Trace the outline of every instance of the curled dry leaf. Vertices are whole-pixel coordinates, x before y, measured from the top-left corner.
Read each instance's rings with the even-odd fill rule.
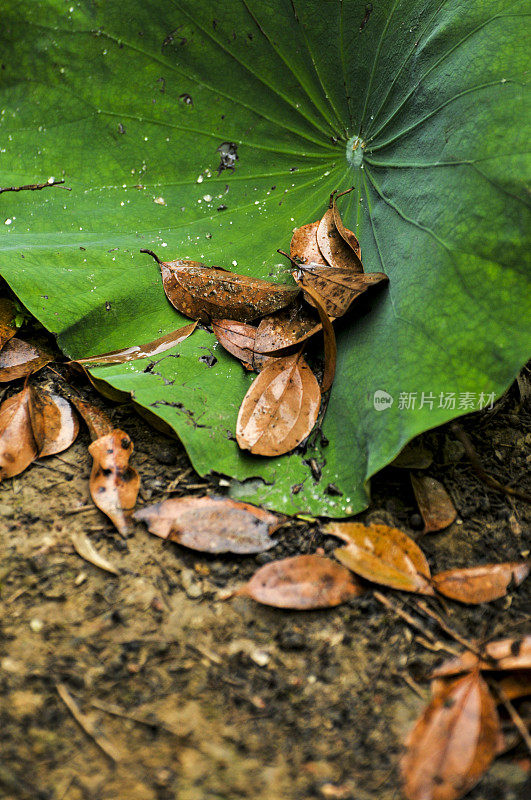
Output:
[[[197,326],[197,321],[188,325],[182,327],[148,343],[133,346],[81,359],[77,359],[75,363],[84,365],[99,364],[116,364],[125,363],[134,360],[143,358],[156,356],[162,353],[185,340],[193,333]]]
[[[321,330],[321,325],[307,305],[294,304],[288,308],[267,316],[261,320],[256,331],[255,344],[255,351],[262,354],[273,353],[279,353],[302,343]]]
[[[119,575],[120,571],[97,551],[86,534],[81,532],[71,534],[71,538],[75,551],[86,561],[103,570],[115,575]]]
[[[479,672],[475,671],[448,684],[435,696],[417,721],[406,743],[407,751],[401,763],[405,794],[408,800],[456,800],[464,795],[473,787],[488,768],[496,753],[500,727],[495,702]]]
[[[237,595],[249,597],[262,604],[283,608],[306,610],[336,606],[363,593],[364,589],[349,571],[330,559],[316,555],[299,555],[294,557],[272,562],[260,568],[245,586],[238,590]]]
[[[213,553],[226,553],[247,554],[263,552],[273,547],[277,543],[269,536],[279,525],[278,517],[262,509],[249,504],[219,497],[203,497],[201,498],[172,498],[159,503],[139,509],[134,515],[135,519],[145,522],[150,532],[195,550]]]
[[[122,430],[117,429],[93,441],[89,447],[89,452],[94,460],[90,480],[90,492],[95,505],[109,517],[121,534],[127,533],[130,527],[130,517],[135,504],[140,485],[140,478],[137,471],[128,465],[133,451],[133,444],[129,436]]]
[[[411,473],[411,480],[415,496],[425,525],[423,533],[435,532],[444,529],[454,522],[457,516],[457,512],[450,497],[441,483],[432,477]]]
[[[15,337],[11,337],[4,345],[0,352],[0,382],[6,382],[25,377],[35,372],[54,359],[52,354],[42,348],[19,339]]]
[[[8,297],[0,297],[0,349],[15,335],[17,328],[15,323],[16,311],[14,304]]]
[[[510,585],[518,586],[529,576],[530,566],[528,561],[521,562],[510,562],[495,564],[487,564],[470,568],[448,570],[434,575],[432,581],[436,590],[447,597],[468,604],[479,604],[492,601],[505,596]]]
[[[318,219],[316,222],[301,226],[294,231],[290,245],[290,252],[291,258],[298,262],[307,263],[313,263],[326,265],[327,263],[322,256],[318,246],[316,236],[320,222]]]
[[[72,395],[68,397],[78,411],[88,427],[91,438],[93,441],[103,436],[112,432],[114,428],[110,420],[103,410],[93,404]]]
[[[335,203],[335,196],[331,195],[329,207],[321,219],[316,232],[317,245],[324,259],[331,267],[351,271],[355,273],[363,273],[363,266],[361,261],[359,244],[354,234],[343,226],[340,215]],[[342,230],[338,230],[337,220]]]
[[[531,669],[531,635],[519,638],[507,638],[489,642],[482,649],[482,656],[480,660],[472,651],[466,651],[459,656],[446,660],[431,672],[430,678],[437,678],[455,675],[474,669],[477,665],[482,670],[495,670],[499,671]]]
[[[224,320],[213,320],[212,325],[213,331],[221,345],[229,352],[242,362],[243,365],[248,369],[259,371],[268,363],[272,361],[274,357],[269,356],[258,353],[254,350],[254,346],[257,327],[234,320]]]
[[[32,429],[39,457],[51,455],[66,450],[76,439],[79,429],[79,422],[69,402],[64,398],[56,394],[45,391],[32,385],[29,395],[29,411]]]
[[[337,198],[349,192],[342,192],[341,194],[333,196],[331,199],[335,226],[339,234],[350,247],[356,256],[361,260],[361,250],[358,239],[354,233],[345,227],[342,221],[341,216],[337,207]]]
[[[5,400],[0,407],[0,480],[17,475],[27,468],[37,457],[37,447],[32,430],[29,411],[29,388],[25,387],[22,391]]]
[[[290,451],[300,443],[311,431],[317,419],[321,398],[321,393],[317,380],[300,353],[277,359],[266,366],[250,387],[241,405],[238,417],[236,430],[237,442],[241,449],[248,450],[254,454],[266,456],[276,456]]]
[[[423,553],[413,540],[400,530],[383,525],[374,524],[367,526],[360,523],[331,523],[325,526],[325,530],[328,534],[336,536],[346,542],[347,546],[336,550],[334,554],[339,561],[361,576],[373,582],[380,583],[401,590],[424,594],[434,594],[430,582],[430,571],[428,563]]]
[[[366,273],[360,274],[345,269],[331,267],[313,263],[296,265],[297,269],[292,273],[295,280],[303,290],[309,288],[317,292],[322,299],[324,307],[329,317],[336,318],[343,316],[355,300],[370,288],[383,282],[388,282],[388,277],[383,273]],[[305,298],[312,304],[311,298]]]
[[[332,386],[335,374],[337,357],[337,346],[335,334],[332,324],[323,305],[321,297],[311,289],[307,288],[306,292],[310,297],[318,311],[321,321],[324,339],[324,352],[325,366],[321,384],[321,388],[323,392],[328,391]]]
[[[228,318],[246,322],[276,311],[290,304],[299,292],[297,287],[269,282],[234,273],[215,267],[208,267],[198,262],[186,260],[177,260],[170,262],[161,262],[152,251],[142,250],[153,256],[160,266],[165,294],[174,307],[187,316],[207,323],[212,319]]]

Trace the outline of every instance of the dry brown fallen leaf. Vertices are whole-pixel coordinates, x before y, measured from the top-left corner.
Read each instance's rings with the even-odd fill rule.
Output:
[[[361,260],[361,250],[359,242],[355,234],[344,226],[340,213],[337,207],[337,199],[342,196],[349,193],[352,190],[348,190],[345,192],[337,193],[331,197],[334,220],[337,230],[340,235],[353,251],[357,257]]]
[[[33,434],[37,447],[39,457],[55,454],[66,450],[75,440],[79,430],[79,422],[69,402],[64,398],[56,394],[46,391],[35,386],[31,386],[29,396],[29,412]]]
[[[15,335],[17,328],[15,323],[16,311],[14,304],[8,297],[0,297],[0,349]]]
[[[52,354],[44,349],[25,341],[12,337],[4,345],[0,352],[0,382],[9,382],[29,375],[40,369],[45,365],[53,360]]]
[[[491,641],[481,648],[482,656],[479,660],[475,653],[467,651],[456,657],[446,660],[430,673],[430,678],[437,678],[455,675],[471,670],[478,666],[481,670],[498,671],[531,669],[531,635],[518,638],[508,638]]]
[[[256,455],[277,456],[293,450],[311,431],[315,424],[319,411],[321,396],[319,385],[313,373],[300,353],[277,359],[263,369],[250,387],[242,402],[237,421],[236,434],[239,447]]]
[[[290,244],[290,252],[291,258],[298,262],[307,263],[314,263],[326,265],[327,263],[322,256],[317,244],[316,236],[320,221],[320,219],[315,222],[307,224],[295,229]]]
[[[510,562],[494,564],[487,564],[469,568],[446,570],[433,576],[432,581],[436,590],[447,597],[468,604],[479,604],[492,601],[505,596],[510,585],[518,586],[529,576],[530,564],[527,560],[522,562]]]
[[[237,591],[236,595],[249,597],[262,604],[283,608],[306,610],[336,606],[354,597],[360,596],[365,590],[349,571],[332,560],[318,555],[299,555],[293,557],[269,563],[259,569],[245,586]]]
[[[118,364],[127,362],[138,359],[157,356],[188,338],[195,330],[197,326],[197,321],[182,327],[148,343],[140,345],[135,345],[125,348],[85,358],[77,359],[74,363],[85,365],[96,364]]]
[[[30,391],[29,387],[25,387],[22,391],[5,400],[0,407],[0,480],[17,475],[27,468],[37,457],[37,447],[32,430],[29,411],[29,401]]]
[[[496,684],[501,691],[503,697],[509,700],[512,700],[531,695],[531,669],[510,672],[497,678]]]
[[[217,267],[207,267],[198,262],[186,260],[177,260],[170,262],[161,262],[152,251],[142,250],[155,258],[160,266],[165,293],[172,305],[185,315],[203,322],[208,322],[212,319],[228,318],[246,322],[276,311],[290,304],[299,293],[299,289],[293,286],[278,284],[233,273]]]
[[[292,274],[298,285],[304,290],[310,288],[317,292],[321,297],[328,316],[332,318],[338,318],[344,315],[349,309],[354,301],[370,288],[388,280],[388,276],[381,272],[359,274],[343,269],[311,263],[297,265],[297,269]],[[311,299],[306,298],[311,305]]]
[[[82,532],[71,533],[71,538],[75,551],[86,561],[103,570],[115,575],[119,575],[120,571],[97,551],[86,534]]]
[[[69,395],[70,402],[74,405],[86,424],[88,428],[92,441],[112,432],[114,428],[109,418],[103,410],[93,404],[73,395]]]
[[[274,356],[263,355],[254,351],[254,346],[257,329],[257,327],[234,320],[221,319],[212,321],[212,325],[213,331],[221,345],[229,352],[242,362],[241,363],[248,369],[259,371],[268,363],[272,361]]]
[[[411,474],[410,475],[414,492],[421,515],[424,521],[424,534],[439,531],[444,529],[454,522],[457,516],[457,512],[450,497],[441,483],[430,476]]]
[[[315,291],[307,288],[306,292],[310,297],[318,311],[321,322],[324,340],[324,360],[325,364],[321,384],[322,393],[328,391],[332,386],[335,375],[337,356],[337,346],[335,334],[333,326],[327,314],[323,304],[322,299]]]
[[[213,553],[225,553],[248,554],[264,552],[275,546],[276,541],[271,538],[271,534],[281,523],[278,517],[256,506],[221,497],[183,498],[171,498],[160,503],[144,507],[135,512],[134,519],[144,522],[151,533],[195,550]]]
[[[479,672],[475,671],[448,684],[435,696],[417,721],[407,740],[407,751],[401,762],[405,796],[410,800],[457,800],[468,792],[478,781],[488,768],[496,754],[500,726],[495,702]]]
[[[360,523],[330,523],[323,528],[328,534],[339,537],[346,543],[346,547],[335,550],[334,554],[339,561],[362,577],[374,582],[383,584],[400,590],[424,594],[434,594],[433,588],[430,583],[430,571],[428,563],[423,553],[413,540],[400,530],[383,525],[374,524],[367,526]]]
[[[296,303],[291,306],[276,313],[263,318],[258,325],[255,338],[255,352],[265,354],[270,354],[282,352],[302,343],[321,330],[322,325],[308,306]]]
[[[362,274],[363,266],[360,257],[360,250],[358,241],[354,234],[343,226],[340,215],[335,202],[335,191],[330,197],[329,207],[321,219],[316,231],[316,241],[321,254],[326,262],[333,268],[343,269]],[[339,221],[339,229],[337,223]]]
[[[122,430],[116,429],[111,432],[93,441],[89,447],[89,452],[93,459],[93,464],[90,479],[90,492],[95,505],[109,517],[122,535],[129,531],[131,514],[135,505],[140,485],[140,478],[138,472],[128,464],[133,451],[133,444],[129,436]]]

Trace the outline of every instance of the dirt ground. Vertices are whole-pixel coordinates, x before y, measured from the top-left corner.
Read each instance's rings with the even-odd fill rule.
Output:
[[[321,533],[319,524],[293,519],[279,531],[277,548],[255,557],[210,557],[160,540],[138,524],[132,537],[121,539],[105,516],[92,506],[87,483],[91,464],[88,432],[83,428],[75,444],[62,454],[35,462],[24,474],[0,484],[0,530],[3,556],[0,566],[0,797],[6,800],[237,800],[241,798],[276,800],[397,800],[401,797],[397,764],[406,732],[430,696],[426,674],[445,654],[427,641],[430,630],[445,645],[461,648],[428,618],[420,616],[413,596],[381,589],[394,603],[417,615],[427,633],[423,636],[378,602],[371,592],[335,609],[315,612],[282,612],[243,598],[223,599],[225,589],[236,586],[267,561],[303,552],[332,551],[338,541]],[[530,507],[490,490],[479,480],[450,428],[441,428],[422,437],[435,459],[427,472],[443,482],[458,509],[458,519],[445,533],[423,536],[407,470],[389,467],[373,481],[371,506],[361,519],[400,527],[423,545],[433,570],[516,559],[529,550]],[[488,471],[505,483],[524,489],[530,457],[529,371],[493,408],[461,420]],[[133,464],[143,476],[139,504],[176,496],[224,492],[217,478],[204,479],[195,474],[180,444],[154,431],[128,407],[99,400],[135,444]],[[528,591],[525,584],[497,602],[475,607],[429,600],[450,626],[468,638],[523,634],[528,617]],[[529,758],[517,740],[469,795],[470,800],[516,800],[525,796]],[[95,547],[121,570],[117,578],[82,560],[72,547],[71,533],[87,533]],[[90,737],[75,721],[63,697],[71,698],[96,734]],[[79,390],[87,399],[99,399],[94,390],[80,382]],[[52,384],[56,376],[46,368],[38,380]],[[3,388],[7,395],[20,388],[18,382]]]

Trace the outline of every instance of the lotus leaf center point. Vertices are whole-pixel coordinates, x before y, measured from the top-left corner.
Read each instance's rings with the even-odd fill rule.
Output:
[[[346,147],[346,158],[349,165],[355,168],[359,168],[362,164],[363,160],[363,154],[365,143],[359,136],[355,135],[348,140]]]

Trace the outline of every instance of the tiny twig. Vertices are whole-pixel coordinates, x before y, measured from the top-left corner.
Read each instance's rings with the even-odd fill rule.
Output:
[[[0,187],[0,194],[6,192],[17,192],[25,190],[35,191],[44,189],[45,188],[65,183],[64,178],[59,180],[49,180],[43,183],[39,184],[31,184],[19,186],[5,187]],[[71,191],[71,187],[64,187],[69,191]]]
[[[410,625],[418,630],[425,636],[434,643],[438,641],[437,640],[433,633],[425,628],[422,624],[402,608],[394,603],[378,591],[374,591],[373,594],[376,600],[400,617]],[[457,651],[453,648],[445,645],[441,648],[453,655],[458,655]]]
[[[92,706],[110,715],[125,719],[152,729],[159,729],[180,739],[188,738],[188,734],[182,734],[170,727],[159,721],[155,721],[151,722],[148,720],[136,715],[127,713],[114,704],[107,704],[96,701],[91,701]]]
[[[447,624],[441,616],[429,608],[423,601],[417,600],[416,603],[417,608],[436,621],[445,632],[470,651],[480,658],[483,657],[480,649],[473,643],[461,635]]]
[[[531,504],[531,495],[503,484],[486,472],[472,443],[468,435],[465,431],[459,424],[454,422],[450,427],[451,430],[463,445],[467,456],[473,469],[485,484],[497,491],[511,496]]]
[[[143,253],[151,255],[156,261],[159,265],[162,263],[158,256],[151,250],[147,249],[140,249],[139,253]]]
[[[80,711],[74,699],[69,693],[64,685],[59,683],[55,685],[57,693],[76,721],[87,735],[110,760],[115,763],[119,762],[121,758],[120,754],[110,742],[104,737],[97,733],[90,719]]]
[[[531,736],[523,720],[514,707],[514,706],[501,687],[492,681],[489,681],[489,687],[503,704],[509,714],[514,725],[518,731],[530,753],[531,753]]]

